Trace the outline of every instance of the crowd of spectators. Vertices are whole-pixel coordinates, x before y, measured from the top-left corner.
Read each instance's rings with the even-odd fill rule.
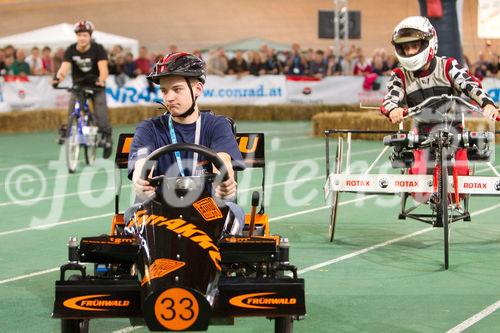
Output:
[[[203,54],[199,49],[192,52],[206,61],[208,74],[223,76],[228,75],[235,75],[239,77],[250,75],[282,74],[296,76],[308,76],[320,79],[327,76],[344,75],[356,75],[365,76],[372,73],[379,75],[389,75],[394,67],[398,66],[397,58],[391,53],[383,49],[375,50],[370,59],[365,55],[362,49],[353,45],[347,48],[341,46],[341,55],[336,55],[332,46],[325,49],[301,49],[299,44],[293,43],[290,50],[278,51],[264,44],[257,50],[226,52],[222,46]],[[64,51],[63,47],[52,51],[50,47],[39,48],[34,46],[27,55],[25,50],[10,45],[0,49],[0,75],[54,75],[63,60]],[[177,45],[170,45],[164,54],[151,52],[143,45],[140,49],[137,57],[119,45],[115,45],[108,51],[109,57],[109,73],[114,75],[119,85],[136,76],[149,74],[153,65],[166,54],[178,51]],[[476,61],[471,63],[465,58],[466,65],[472,74],[481,79],[488,76],[499,77],[499,56],[487,48],[485,52],[480,52]]]

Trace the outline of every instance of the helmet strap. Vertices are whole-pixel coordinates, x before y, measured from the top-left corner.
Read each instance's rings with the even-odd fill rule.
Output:
[[[193,90],[190,83],[189,79],[186,77],[184,77],[189,88],[192,100],[192,104],[190,108],[187,111],[177,117],[186,118],[192,114],[194,113],[196,104],[196,99],[194,96]]]

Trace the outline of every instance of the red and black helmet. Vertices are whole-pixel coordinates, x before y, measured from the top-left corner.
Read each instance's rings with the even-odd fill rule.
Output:
[[[169,54],[157,62],[154,67],[152,72],[147,77],[147,79],[157,84],[159,84],[160,77],[173,76],[181,76],[187,78],[195,78],[205,84],[206,74],[205,62],[201,59],[192,54],[184,52],[177,52]]]
[[[74,24],[74,32],[76,33],[83,32],[87,32],[90,34],[92,34],[94,30],[94,26],[92,22],[90,21],[82,20]]]

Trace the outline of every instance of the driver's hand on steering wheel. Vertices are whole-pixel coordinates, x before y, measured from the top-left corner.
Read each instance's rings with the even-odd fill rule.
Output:
[[[483,116],[489,119],[494,120],[498,117],[499,113],[499,111],[495,106],[491,104],[488,104],[484,106],[483,111]]]
[[[398,107],[398,108],[393,109],[389,114],[390,121],[394,124],[397,124],[403,121],[404,119],[404,111],[406,111],[402,108]]]
[[[134,189],[136,193],[141,199],[145,199],[153,197],[155,194],[155,189],[153,186],[152,187],[148,181],[140,178],[133,179]]]
[[[229,177],[229,179],[218,184],[215,189],[215,194],[216,196],[221,198],[222,199],[232,199],[236,193],[237,185],[237,184],[233,177]]]

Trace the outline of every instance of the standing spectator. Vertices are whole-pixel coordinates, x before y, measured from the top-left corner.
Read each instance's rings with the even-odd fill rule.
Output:
[[[225,54],[224,48],[223,47],[219,47],[214,51],[210,53],[207,63],[207,73],[222,76],[227,72],[228,66],[228,60]]]
[[[31,53],[25,60],[28,64],[30,68],[30,71],[31,75],[42,75],[43,73],[43,64],[42,60],[40,56],[40,52],[39,48],[35,46],[31,49]]]
[[[300,46],[298,43],[293,43],[292,46],[292,51],[288,59],[287,58],[287,63],[285,69],[285,73],[289,75],[304,75],[306,70],[306,62],[301,53]]]
[[[282,68],[283,68],[281,63],[278,59],[278,57],[276,54],[275,49],[269,48],[267,48],[267,53],[266,53],[264,58],[262,59],[265,59],[264,64],[265,69],[267,74],[274,74],[274,75],[283,73],[282,72]]]
[[[41,55],[42,62],[43,74],[45,74],[49,75],[54,73],[55,71],[53,61],[51,57],[51,51],[50,47],[46,46],[42,49],[42,57]]]
[[[2,75],[14,75],[13,65],[14,63],[14,58],[11,54],[10,56],[5,57],[5,63],[4,61],[5,67],[5,69]]]
[[[18,75],[22,76],[29,75],[31,74],[29,65],[25,60],[26,58],[25,53],[23,49],[18,49],[16,52],[16,59],[13,63],[11,69],[12,67],[12,74],[14,75]]]
[[[309,75],[320,79],[324,78],[326,76],[327,72],[328,65],[325,62],[324,56],[324,52],[323,51],[318,49],[314,53],[312,57],[312,59],[309,63]]]
[[[484,80],[483,79],[487,74],[488,67],[488,63],[483,52],[479,52],[478,56],[478,60],[474,63],[474,70],[473,75],[480,80]]]
[[[488,73],[486,74],[489,76],[495,77],[499,75],[500,62],[499,55],[497,54],[493,54],[492,57],[492,61],[488,63],[487,68]]]
[[[388,70],[387,62],[386,64],[383,60],[383,59],[382,55],[378,54],[376,54],[373,56],[372,63],[372,73],[374,73],[378,75],[384,75]]]
[[[127,52],[125,55],[124,62],[124,72],[129,78],[133,78],[136,77],[136,69],[135,62],[133,58],[133,54],[131,52]]]
[[[0,76],[2,76],[6,74],[7,68],[5,64],[5,50],[0,48]]]
[[[260,54],[258,51],[249,51],[248,56],[249,54],[249,73],[252,75],[257,76],[266,74],[266,70]]]
[[[194,50],[192,54],[199,58],[201,60],[203,60],[203,56],[201,50],[197,49],[195,50]]]
[[[14,47],[11,45],[6,45],[4,49],[6,59],[7,57],[11,57],[15,60],[16,55],[16,51]]]
[[[115,74],[118,70],[116,67],[116,61],[117,57],[122,56],[123,51],[123,47],[122,46],[117,44],[118,45],[114,45],[109,53],[109,59],[108,66],[109,74]]]
[[[244,58],[243,57],[243,53],[241,50],[237,50],[235,53],[234,57],[228,61],[228,69],[227,73],[231,75],[235,74],[239,77],[249,74],[248,65]]]
[[[55,53],[52,59],[53,63],[54,73],[60,67],[64,60],[64,56],[65,50],[64,48],[58,48]]]
[[[354,63],[353,74],[356,76],[363,76],[372,72],[372,68],[369,62],[365,57],[361,48],[357,48],[357,58]]]
[[[387,56],[386,65],[387,65],[387,69],[384,73],[384,75],[391,75],[392,71],[393,70],[398,67],[399,63],[396,56],[392,54],[391,54]]]
[[[152,67],[150,59],[148,57],[148,51],[146,47],[142,45],[139,50],[139,55],[137,59],[135,60],[136,74],[141,75],[148,75],[151,71]]]

